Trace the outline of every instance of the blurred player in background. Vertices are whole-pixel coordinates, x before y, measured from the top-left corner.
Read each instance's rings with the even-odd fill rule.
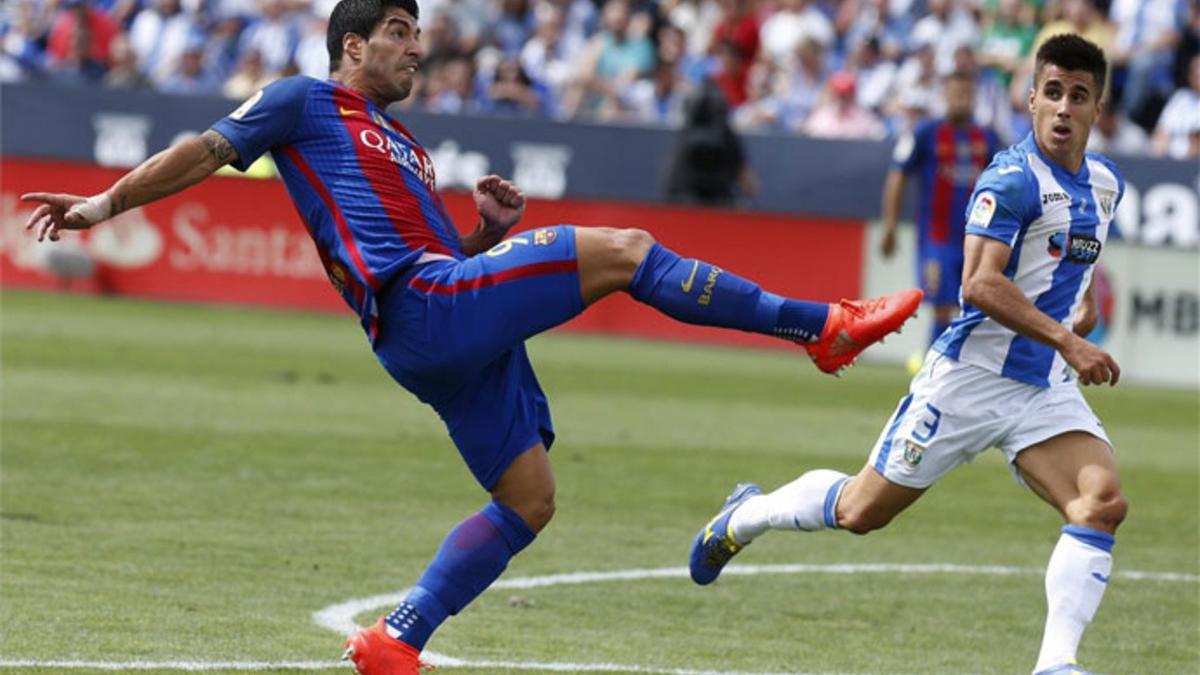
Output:
[[[925,300],[934,306],[934,323],[930,344],[943,333],[958,308],[958,296],[963,267],[963,244],[967,205],[977,177],[998,150],[996,133],[972,121],[975,102],[975,73],[959,70],[944,77],[945,116],[924,120],[898,140],[893,156],[893,166],[886,177],[882,199],[883,238],[881,244],[882,256],[890,259],[896,248],[896,229],[902,207],[907,176],[918,174],[920,198],[918,206],[916,264],[918,283],[925,293]]]
[[[1061,35],[1047,40],[1037,52],[1034,85],[1028,100],[1035,128],[1022,142],[997,155],[977,182],[967,227],[962,313],[936,342],[860,472],[852,477],[834,470],[813,470],[767,495],[748,482],[737,486],[719,513],[698,533],[691,551],[691,575],[698,584],[712,583],[732,556],[769,529],[800,530],[842,529],[861,534],[884,527],[946,473],[992,446],[1002,448],[1018,480],[1057,510],[1066,522],[1045,572],[1048,611],[1042,645],[1034,669],[1038,675],[1087,673],[1074,663],[1078,644],[1099,605],[1111,573],[1114,535],[1127,510],[1108,437],[1077,386],[1117,382],[1121,371],[1110,355],[1084,338],[1097,321],[1092,275],[1125,184],[1110,160],[1084,151],[1090,129],[1098,115],[1107,65],[1101,49],[1077,35]]]
[[[416,0],[343,0],[333,10],[328,31],[331,80],[291,77],[272,83],[198,138],[185,140],[151,158],[97,196],[33,193],[22,198],[40,203],[27,224],[43,239],[57,240],[64,229],[84,229],[124,211],[176,193],[204,179],[228,163],[243,171],[263,153],[270,151],[335,287],[359,316],[379,361],[400,384],[439,412],[466,463],[493,500],[454,529],[405,601],[391,614],[346,640],[346,655],[364,675],[416,674],[420,653],[433,631],[487,588],[547,524],[554,512],[555,481],[547,453],[555,438],[548,405],[525,351],[524,340],[572,318],[601,297],[619,290],[681,321],[773,335],[802,345],[824,372],[838,372],[865,348],[898,328],[920,305],[919,289],[862,302],[810,303],[775,295],[710,263],[684,258],[656,243],[647,232],[633,229],[550,227],[503,239],[524,213],[525,197],[516,186],[494,175],[479,179],[473,194],[481,218],[475,230],[461,239],[438,194],[430,156],[386,108],[410,94],[421,56]]]

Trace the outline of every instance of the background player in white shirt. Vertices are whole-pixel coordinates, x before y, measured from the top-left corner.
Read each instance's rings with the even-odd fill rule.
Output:
[[[1084,339],[1097,320],[1090,279],[1125,185],[1111,161],[1084,151],[1090,129],[1099,113],[1106,68],[1104,56],[1097,46],[1073,34],[1048,39],[1037,52],[1034,86],[1028,98],[1035,129],[1024,141],[997,155],[978,181],[969,208],[962,292],[962,313],[934,345],[906,395],[884,428],[864,468],[852,477],[834,470],[813,470],[767,495],[752,484],[738,484],[720,512],[698,534],[691,551],[691,576],[699,584],[711,583],[731,557],[768,529],[801,530],[842,529],[861,534],[884,527],[945,473],[994,445],[1004,451],[1018,480],[1056,509],[1066,522],[1048,565],[1045,582],[1049,608],[1042,646],[1034,669],[1038,675],[1085,672],[1074,663],[1080,637],[1097,610],[1111,571],[1114,534],[1127,511],[1108,437],[1082,396],[1078,384],[1116,384],[1121,370],[1109,354]]]

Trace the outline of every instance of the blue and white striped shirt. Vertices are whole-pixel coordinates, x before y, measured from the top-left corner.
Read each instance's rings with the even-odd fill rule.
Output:
[[[1004,273],[1038,309],[1070,329],[1088,286],[1125,185],[1112,161],[1090,152],[1076,175],[1042,155],[1031,132],[1023,141],[998,154],[977,181],[968,212],[967,234],[993,238],[1008,244],[1012,250]],[[933,349],[959,361],[976,365],[1014,380],[1045,387],[1072,378],[1065,360],[1051,347],[1015,333],[960,298],[962,312],[934,344]]]

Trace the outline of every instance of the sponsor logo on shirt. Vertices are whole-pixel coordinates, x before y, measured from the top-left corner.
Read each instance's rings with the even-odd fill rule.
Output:
[[[1044,206],[1060,202],[1070,202],[1070,196],[1064,192],[1051,192],[1042,194],[1042,205]]]
[[[1049,237],[1048,253],[1055,258],[1062,258],[1069,262],[1091,265],[1098,260],[1102,246],[1100,240],[1089,235],[1079,234],[1072,234],[1068,232],[1056,232]]]
[[[368,147],[385,156],[394,163],[417,175],[430,190],[434,190],[436,186],[436,177],[432,162],[426,154],[419,152],[412,146],[398,141],[391,136],[371,128],[365,128],[359,134],[359,140]]]
[[[989,192],[982,192],[977,196],[968,221],[968,225],[973,225],[984,228],[988,227],[994,215],[996,207],[996,200],[995,195]]]

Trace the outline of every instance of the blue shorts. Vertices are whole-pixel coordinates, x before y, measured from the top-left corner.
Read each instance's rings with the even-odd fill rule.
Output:
[[[925,302],[935,305],[957,305],[963,270],[963,252],[962,247],[929,245],[921,248],[917,257],[917,276],[918,284],[925,294]]]
[[[396,381],[438,412],[476,480],[489,492],[518,455],[538,443],[551,447],[554,433],[547,400],[539,385],[525,350],[524,340],[579,315],[584,307],[580,289],[573,226],[558,226],[521,233],[506,240],[486,252],[464,260],[431,262],[415,268],[387,289],[380,300],[379,333],[375,341],[376,356]]]

